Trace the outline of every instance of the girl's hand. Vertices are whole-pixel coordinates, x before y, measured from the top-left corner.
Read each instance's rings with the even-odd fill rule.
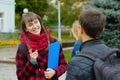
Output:
[[[51,79],[55,74],[56,73],[55,70],[48,68],[44,73],[44,74],[46,78],[47,79]]]
[[[37,62],[38,52],[38,50],[36,50],[33,52],[32,52],[31,48],[29,51],[31,60],[34,62]]]

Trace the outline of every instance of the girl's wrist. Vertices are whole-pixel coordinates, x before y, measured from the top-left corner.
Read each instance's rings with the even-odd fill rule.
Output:
[[[31,58],[30,61],[30,63],[34,65],[38,64],[36,63],[38,62],[34,60],[34,62]]]

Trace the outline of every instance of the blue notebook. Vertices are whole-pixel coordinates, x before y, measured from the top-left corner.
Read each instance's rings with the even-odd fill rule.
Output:
[[[57,67],[58,65],[59,59],[60,45],[60,41],[56,41],[56,42],[50,44],[48,51],[48,68],[52,68],[52,69]]]

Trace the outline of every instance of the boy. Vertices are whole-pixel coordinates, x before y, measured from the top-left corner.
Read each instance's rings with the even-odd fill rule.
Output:
[[[110,48],[108,47],[100,41],[100,35],[104,29],[105,23],[105,16],[101,13],[97,11],[93,10],[84,10],[86,11],[82,11],[79,19],[79,24],[78,35],[79,39],[82,43],[82,44],[79,50],[80,50],[80,53],[77,54],[80,54],[89,53],[89,54],[97,56],[101,56],[105,54],[105,52]],[[70,60],[68,64],[66,80],[95,80],[93,69],[93,63],[95,63],[91,60],[87,58],[78,56],[77,55],[71,59],[71,62]]]

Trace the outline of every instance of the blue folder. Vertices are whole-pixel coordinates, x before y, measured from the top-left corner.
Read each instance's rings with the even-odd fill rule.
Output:
[[[58,65],[59,60],[60,46],[60,41],[56,41],[56,42],[50,44],[48,51],[48,68],[52,68],[52,69],[57,67]]]

